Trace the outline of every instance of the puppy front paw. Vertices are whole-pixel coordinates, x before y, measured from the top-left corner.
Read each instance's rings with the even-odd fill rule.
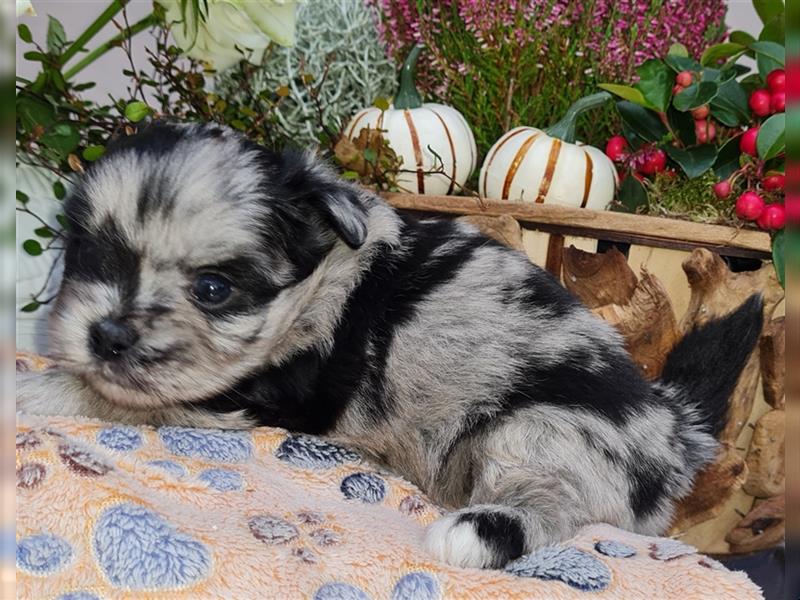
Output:
[[[58,369],[39,372],[17,372],[16,377],[16,408],[18,412],[36,415],[79,415],[92,416],[87,414],[89,407],[86,396],[87,392],[84,384],[76,376]]]
[[[424,544],[427,551],[439,560],[453,566],[468,568],[501,568],[510,561],[522,555],[524,551],[524,532],[521,522],[515,517],[499,508],[466,508],[446,516],[430,525],[427,530]]]

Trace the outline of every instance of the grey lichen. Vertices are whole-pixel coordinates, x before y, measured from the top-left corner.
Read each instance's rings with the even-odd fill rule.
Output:
[[[377,15],[373,7],[366,6],[363,0],[310,0],[298,9],[295,47],[289,48],[274,46],[253,79],[254,92],[275,91],[283,87],[288,88],[288,95],[282,99],[276,111],[276,125],[283,130],[287,138],[301,146],[313,146],[319,143],[322,122],[331,129],[337,131],[360,109],[371,105],[376,98],[392,96],[396,83],[396,74],[394,62],[387,57],[376,30]],[[216,85],[222,89],[230,89],[232,81],[223,74],[217,78]],[[312,99],[309,88],[316,90],[317,102]]]

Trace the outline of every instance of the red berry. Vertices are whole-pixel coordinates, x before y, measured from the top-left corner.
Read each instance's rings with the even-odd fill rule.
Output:
[[[770,109],[772,113],[778,113],[785,112],[786,99],[786,95],[784,91],[777,92],[773,92],[770,98]]]
[[[695,120],[695,131],[697,142],[702,144],[713,141],[716,135],[716,130],[712,121],[702,120]]]
[[[666,155],[663,150],[657,149],[653,149],[653,150],[646,152],[638,168],[638,172],[645,175],[652,175],[664,171],[666,164]]]
[[[606,145],[605,154],[613,161],[621,161],[626,155],[625,149],[627,148],[627,140],[621,135],[611,136]]]
[[[785,71],[782,69],[776,69],[767,74],[766,82],[769,89],[772,93],[779,92],[785,92],[786,80]]]
[[[676,83],[684,87],[690,86],[693,82],[693,74],[689,71],[683,71],[678,73],[676,77]]]
[[[756,89],[751,95],[748,103],[751,110],[756,116],[761,117],[767,116],[770,112],[770,93],[765,89]]]
[[[782,191],[785,186],[785,175],[778,173],[768,173],[762,180],[762,186],[765,190],[770,191]]]
[[[735,207],[735,211],[738,216],[743,219],[752,221],[758,219],[761,215],[764,209],[765,204],[760,195],[752,191],[746,191],[738,197]]]
[[[724,180],[717,183],[713,186],[713,191],[716,196],[721,199],[727,198],[731,192],[731,185],[728,180]]]
[[[696,120],[702,120],[706,118],[709,114],[710,110],[708,105],[703,105],[699,107],[692,110],[691,113],[692,117]]]
[[[683,91],[685,87],[678,84],[675,84],[672,89],[672,94],[673,96],[678,94]]]
[[[757,150],[756,143],[759,130],[759,127],[752,127],[743,133],[740,139],[740,150],[744,153],[748,154],[752,156],[757,156]]]
[[[763,229],[772,230],[779,230],[784,228],[785,222],[785,209],[783,204],[774,203],[765,206],[757,220],[758,225]]]

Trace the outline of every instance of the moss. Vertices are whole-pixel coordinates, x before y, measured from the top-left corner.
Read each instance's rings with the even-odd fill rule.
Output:
[[[712,186],[719,180],[711,171],[695,179],[690,179],[668,172],[661,173],[646,183],[648,191],[648,215],[663,216],[700,222],[741,226],[734,212],[736,194],[732,193],[728,199],[720,199],[713,192]]]

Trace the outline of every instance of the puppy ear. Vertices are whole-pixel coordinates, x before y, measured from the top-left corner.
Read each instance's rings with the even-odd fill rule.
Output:
[[[278,156],[278,171],[289,196],[296,203],[306,205],[308,209],[316,211],[333,231],[352,248],[359,248],[366,241],[368,216],[367,209],[363,202],[358,188],[344,181],[323,162],[310,152],[300,153],[289,151]]]
[[[357,248],[363,245],[367,236],[367,212],[359,198],[357,191],[336,181],[331,190],[319,191],[317,195],[317,200],[323,213],[331,226],[344,241],[352,248]]]

